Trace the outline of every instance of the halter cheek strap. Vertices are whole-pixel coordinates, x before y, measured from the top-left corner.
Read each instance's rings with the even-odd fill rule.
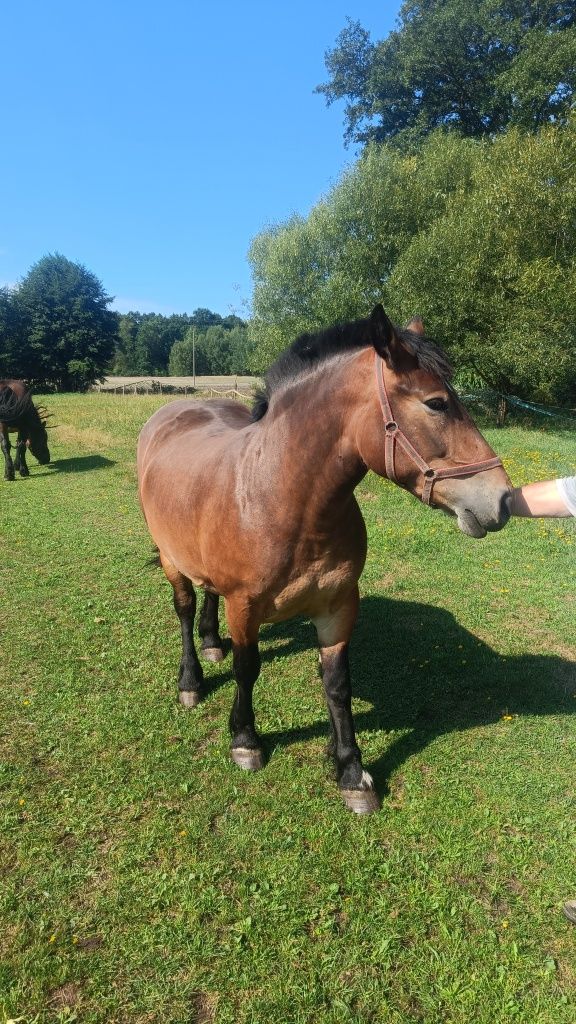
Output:
[[[395,470],[395,451],[397,443],[417,466],[424,476],[424,485],[421,499],[427,506],[431,504],[433,486],[437,480],[472,475],[504,465],[498,456],[488,460],[439,470],[432,468],[421,456],[411,443],[394,419],[386,387],[384,375],[384,361],[375,351],[375,370],[378,394],[385,425],[385,467],[386,477],[394,483],[399,483]]]

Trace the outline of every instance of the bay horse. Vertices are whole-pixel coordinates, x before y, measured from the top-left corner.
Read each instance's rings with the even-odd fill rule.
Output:
[[[4,480],[14,481],[17,470],[23,478],[30,475],[26,460],[27,446],[39,463],[44,466],[50,462],[46,425],[46,417],[33,403],[31,393],[23,380],[0,380],[0,445],[5,461]],[[9,432],[17,432],[16,451],[14,462],[11,457],[11,448]]]
[[[379,304],[369,317],[297,338],[268,371],[252,411],[234,401],[177,400],[159,409],[142,428],[138,444],[139,495],[145,518],[173,592],[183,643],[178,684],[181,705],[195,707],[202,697],[203,674],[194,643],[195,585],[206,591],[199,623],[202,655],[215,662],[224,657],[218,622],[218,596],[223,596],[232,646],[236,690],[230,717],[231,757],[238,766],[254,771],[264,765],[261,741],[256,729],[251,693],[260,671],[259,625],[305,614],[317,630],[321,670],[331,725],[331,745],[340,791],[346,805],[356,813],[369,813],[380,806],[372,779],[363,767],[352,718],[348,647],[359,606],[358,582],[367,552],[366,528],[353,491],[369,469],[403,487],[425,503],[451,514],[463,532],[477,539],[503,527],[509,518],[507,502],[511,481],[450,386],[450,365],[441,350],[425,336],[421,320],[413,319],[405,329],[393,325]]]

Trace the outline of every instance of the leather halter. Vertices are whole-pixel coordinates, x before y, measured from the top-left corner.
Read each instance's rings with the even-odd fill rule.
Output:
[[[395,449],[397,443],[419,468],[424,477],[424,486],[421,499],[424,504],[431,505],[432,490],[436,480],[472,475],[503,466],[501,459],[497,457],[483,461],[438,470],[431,467],[421,456],[411,443],[394,419],[384,379],[384,360],[375,352],[375,369],[379,398],[385,425],[385,466],[386,478],[395,483],[399,483],[395,471]]]

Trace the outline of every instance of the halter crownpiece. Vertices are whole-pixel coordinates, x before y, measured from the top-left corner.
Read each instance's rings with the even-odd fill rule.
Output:
[[[483,461],[440,470],[433,469],[419,454],[394,419],[386,387],[384,375],[384,359],[375,351],[375,366],[378,394],[385,425],[385,467],[386,477],[391,481],[398,484],[395,468],[395,450],[397,442],[424,475],[424,485],[421,499],[424,504],[431,505],[432,489],[436,480],[472,475],[503,466],[502,460],[498,457]]]

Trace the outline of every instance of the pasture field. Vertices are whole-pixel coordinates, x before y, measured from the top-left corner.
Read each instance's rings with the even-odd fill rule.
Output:
[[[369,475],[358,490],[371,537],[360,618],[352,646],[355,718],[365,761],[383,798],[382,812],[360,819],[344,809],[324,756],[328,727],[311,626],[302,620],[262,630],[263,669],[254,700],[269,759],[261,773],[245,775],[228,760],[227,720],[233,693],[230,661],[205,667],[209,693],[199,709],[186,713],[176,702],[179,632],[168,585],[157,567],[136,499],[135,442],[140,425],[163,402],[160,398],[92,395],[47,397],[57,425],[51,434],[52,466],[31,465],[30,479],[0,484],[0,540],[2,615],[0,721],[0,1020],[28,1024],[381,1024],[567,1024],[576,1020],[576,930],[561,914],[563,900],[576,896],[576,695],[574,605],[576,522],[514,521],[500,534],[475,541],[389,483]],[[574,435],[548,428],[487,430],[516,483],[576,471]]]

